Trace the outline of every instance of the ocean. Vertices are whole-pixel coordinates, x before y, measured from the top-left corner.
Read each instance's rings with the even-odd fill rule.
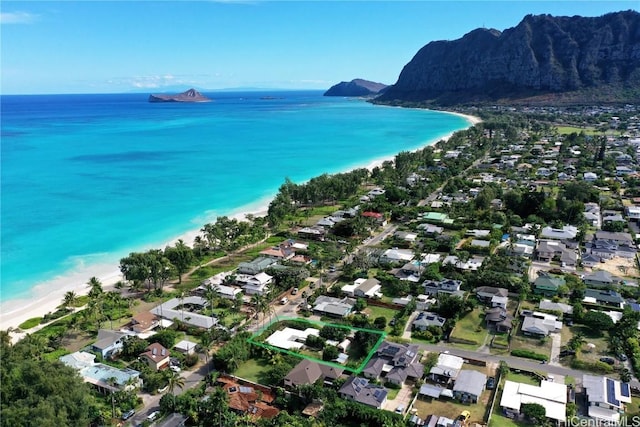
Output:
[[[190,104],[147,102],[148,94],[130,94],[1,96],[0,299],[4,301],[29,298],[36,287],[68,280],[84,280],[117,269],[119,259],[130,252],[156,248],[223,215],[229,216],[265,206],[287,177],[298,183],[324,173],[335,173],[369,165],[373,160],[390,157],[403,150],[414,150],[470,125],[466,118],[441,112],[376,106],[359,99],[324,97],[320,91],[223,92],[205,93],[213,102]]]

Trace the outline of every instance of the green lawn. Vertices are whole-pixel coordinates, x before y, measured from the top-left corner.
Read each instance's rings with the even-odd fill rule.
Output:
[[[529,337],[525,336],[520,333],[514,334],[511,339],[511,350],[521,349],[522,350],[527,350],[542,354],[549,358],[551,353],[552,341],[550,337],[547,337],[544,339]]]
[[[487,338],[488,332],[484,323],[484,315],[482,307],[478,307],[460,319],[459,319],[451,335],[452,338],[457,338],[475,342],[477,345],[469,344],[455,344],[457,345],[473,347],[477,348],[483,344]]]
[[[565,325],[561,331],[562,343],[563,347],[576,333],[581,333],[585,338],[586,342],[579,351],[580,359],[589,362],[597,362],[602,356],[610,356],[608,351],[607,334],[580,325],[576,325],[569,327]],[[586,345],[590,343],[594,344],[595,348],[591,349]]]
[[[519,427],[530,426],[530,424],[513,420],[498,414],[499,408],[494,408],[494,412],[489,423],[489,427]]]
[[[506,377],[506,379],[510,381],[538,386],[540,385],[540,380],[533,376],[521,373],[514,372],[510,370]]]
[[[601,134],[601,132],[596,131],[593,127],[589,127],[581,128],[583,127],[563,126],[558,126],[557,129],[559,134],[563,135],[567,134],[576,133],[580,134],[578,133],[584,132],[586,136],[587,135],[592,135]]]
[[[268,368],[267,362],[261,359],[250,359],[239,365],[239,367],[235,370],[234,375],[235,375],[253,382],[260,383],[260,379],[262,375]]]
[[[379,317],[385,317],[387,321],[387,326],[385,329],[386,332],[391,332],[392,327],[388,326],[389,321],[399,312],[396,310],[384,307],[375,306],[369,305],[364,311],[364,313],[368,314],[369,318],[372,322]]]

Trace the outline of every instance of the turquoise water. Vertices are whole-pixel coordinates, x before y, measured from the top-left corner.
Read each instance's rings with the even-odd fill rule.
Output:
[[[1,183],[1,258],[0,291],[3,300],[29,297],[33,288],[54,278],[76,280],[79,272],[92,276],[92,266],[112,265],[116,271],[119,258],[131,251],[157,247],[222,215],[229,215],[267,204],[287,176],[298,183],[320,174],[344,171],[405,150],[415,149],[470,124],[462,117],[444,113],[375,106],[360,100],[322,97],[319,91],[271,93],[210,93],[213,102],[197,104],[150,104],[146,94],[2,96]]]

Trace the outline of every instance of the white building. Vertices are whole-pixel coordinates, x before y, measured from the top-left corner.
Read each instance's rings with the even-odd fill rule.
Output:
[[[303,347],[308,336],[312,335],[315,336],[319,336],[319,330],[314,328],[309,328],[302,330],[287,327],[282,330],[276,331],[266,339],[269,344],[284,349],[299,349]]]
[[[618,381],[607,377],[583,374],[583,387],[587,396],[589,417],[604,423],[610,423],[610,425],[619,425],[621,419],[621,415],[624,413],[625,403],[631,403],[631,396],[629,384]]]
[[[518,383],[507,380],[505,383],[501,400],[500,405],[505,411],[514,415],[520,415],[521,404],[534,403],[539,404],[545,408],[546,413],[546,417],[563,423],[566,421],[567,386],[564,384],[543,380],[539,386],[535,386],[528,384]]]

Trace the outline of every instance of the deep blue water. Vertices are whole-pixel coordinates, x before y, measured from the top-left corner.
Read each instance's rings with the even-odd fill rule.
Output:
[[[209,93],[214,102],[193,104],[148,104],[146,94],[1,96],[1,257],[0,290],[2,300],[24,298],[38,284],[87,272],[85,281],[95,273],[94,267],[109,265],[116,271],[119,258],[131,251],[155,247],[215,219],[216,215],[227,215],[266,204],[287,176],[298,183],[320,174],[341,172],[405,150],[415,149],[470,124],[463,118],[445,113],[375,106],[360,100],[323,97],[320,91]]]

